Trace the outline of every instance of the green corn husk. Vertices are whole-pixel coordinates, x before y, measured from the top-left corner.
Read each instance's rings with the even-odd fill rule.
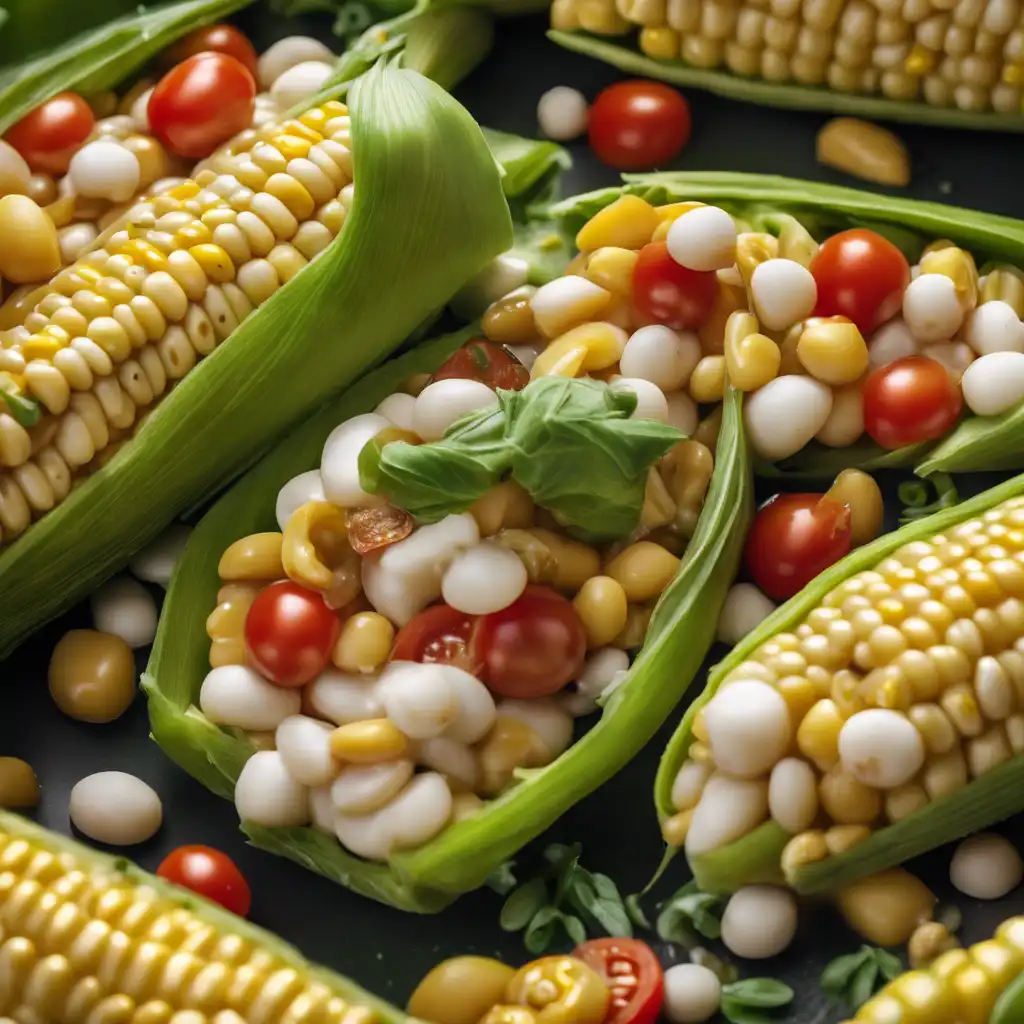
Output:
[[[93,849],[65,836],[57,834],[11,812],[0,810],[0,850],[10,843],[25,841],[35,849],[58,855],[66,861],[65,871],[80,871],[87,875],[100,873],[110,879],[111,886],[124,887],[133,886],[144,887],[150,894],[192,914],[221,934],[238,936],[281,961],[288,967],[325,986],[352,1006],[372,1011],[366,1024],[399,1024],[411,1020],[401,1011],[363,989],[354,982],[327,968],[312,964],[296,949],[274,934],[257,926],[192,892],[142,870],[122,856],[113,856]],[[4,911],[5,899],[0,895],[0,913]]]
[[[115,571],[172,520],[235,477],[295,423],[379,361],[443,306],[459,287],[511,241],[511,223],[496,164],[473,120],[457,102],[419,74],[379,65],[356,83],[351,94],[353,148],[358,162],[356,198],[345,227],[331,247],[241,324],[231,337],[170,392],[129,445],[0,555],[0,658],[32,630],[67,609]]]
[[[680,86],[697,88],[731,99],[786,109],[821,111],[867,119],[990,131],[1024,132],[1024,115],[993,112],[973,112],[916,101],[892,100],[884,97],[843,92],[828,87],[770,82],[764,79],[743,77],[725,69],[702,69],[678,60],[660,60],[644,55],[632,37],[611,38],[594,36],[581,31],[549,30],[548,37],[562,47],[597,59],[632,75],[662,80]]]
[[[536,217],[553,219],[574,234],[592,215],[625,192],[639,195],[655,205],[685,200],[697,200],[722,207],[757,230],[779,235],[793,217],[819,241],[835,232],[855,227],[872,229],[896,244],[912,263],[917,261],[925,245],[938,238],[948,238],[972,253],[980,263],[990,260],[1024,268],[1024,221],[933,203],[886,196],[852,189],[773,176],[723,172],[676,172],[625,176],[626,186],[603,189],[530,210]],[[999,417],[966,417],[946,438],[889,452],[865,437],[850,447],[832,449],[816,443],[772,467],[760,461],[755,466],[759,475],[829,480],[845,468],[882,469],[914,467],[920,473],[1024,469],[1024,404]]]
[[[735,576],[752,510],[752,477],[741,422],[741,395],[733,392],[727,402],[714,473],[702,515],[679,572],[654,611],[644,647],[625,680],[607,701],[599,722],[549,767],[521,772],[521,782],[470,819],[453,826],[417,850],[396,854],[387,865],[368,863],[345,851],[333,837],[309,828],[278,830],[242,826],[253,844],[288,857],[364,895],[415,913],[436,911],[480,884],[503,862],[576,803],[620,770],[647,742],[681,699],[707,652],[723,600]],[[153,653],[142,683],[148,697],[152,734],[168,755],[217,794],[230,800],[242,766],[255,749],[247,738],[221,729],[207,720],[195,704],[208,668],[209,643],[204,626],[220,585],[216,569],[222,552],[234,539],[275,526],[275,499],[280,487],[299,472],[318,465],[324,441],[338,423],[373,408],[413,373],[431,371],[475,333],[470,329],[428,343],[380,368],[293,433],[215,505],[193,533],[170,587]]]
[[[739,840],[689,861],[699,888],[708,892],[729,893],[748,883],[784,881],[801,893],[825,891],[893,866],[1024,810],[1024,794],[1019,783],[1024,757],[1017,756],[948,797],[936,801],[896,823],[876,830],[872,836],[846,853],[809,865],[782,879],[779,856],[791,835],[771,820]],[[1024,474],[951,508],[919,520],[863,546],[825,571],[793,598],[778,608],[713,668],[703,694],[692,704],[661,758],[655,784],[655,803],[661,821],[673,814],[671,788],[692,741],[692,726],[698,711],[712,699],[722,680],[764,642],[779,633],[792,630],[825,596],[852,575],[869,569],[906,543],[934,536],[1009,499],[1024,494]]]

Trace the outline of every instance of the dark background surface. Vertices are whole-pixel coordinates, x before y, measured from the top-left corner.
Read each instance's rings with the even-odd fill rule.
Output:
[[[252,920],[292,941],[313,959],[337,968],[396,1003],[403,1003],[420,977],[441,958],[467,952],[499,956],[514,964],[528,960],[519,936],[502,933],[497,924],[502,899],[487,889],[465,897],[434,918],[409,915],[366,901],[287,861],[246,847],[233,810],[171,763],[148,737],[145,705],[140,698],[121,720],[102,727],[67,720],[51,703],[45,684],[50,650],[68,628],[90,625],[84,608],[45,629],[0,668],[4,699],[0,707],[0,754],[24,757],[35,767],[44,792],[37,818],[51,829],[68,832],[67,799],[73,783],[91,772],[114,769],[135,773],[152,785],[164,800],[165,824],[154,840],[126,852],[151,871],[172,848],[185,843],[206,843],[229,852],[244,872],[253,890]],[[565,816],[554,830],[523,855],[524,873],[547,841],[582,842],[584,866],[613,876],[624,895],[644,887],[657,865],[662,850],[650,794],[658,757],[672,730],[672,721],[629,768]],[[857,184],[814,163],[814,139],[825,115],[761,109],[690,91],[694,138],[676,166],[681,169],[754,171]],[[558,84],[574,84],[590,98],[620,75],[615,70],[558,49],[543,38],[544,19],[534,18],[500,25],[495,53],[456,93],[483,124],[525,135],[536,135],[535,104],[544,90]],[[897,126],[912,152],[914,176],[909,195],[1018,216],[1024,214],[1021,192],[1024,138]],[[774,976],[787,980],[798,992],[788,1021],[812,1024],[843,1020],[843,1014],[826,1012],[817,982],[826,961],[859,945],[827,907],[808,907],[803,914],[798,939],[785,956],[769,962],[738,964],[744,976]],[[960,897],[948,887],[948,847],[912,865],[943,899],[954,900],[964,915],[963,939],[974,942],[990,933],[999,920],[1024,911],[1024,890],[990,906]],[[565,177],[565,195],[610,184],[616,176],[593,159],[583,141],[570,146],[575,166]],[[664,896],[686,880],[680,860],[655,893]],[[1024,822],[1014,822],[1004,830],[1024,847]],[[662,947],[666,965],[686,954]],[[964,494],[993,482],[979,479],[960,489]],[[259,35],[275,33],[274,27],[262,24]],[[894,480],[889,480],[886,493],[894,498]]]

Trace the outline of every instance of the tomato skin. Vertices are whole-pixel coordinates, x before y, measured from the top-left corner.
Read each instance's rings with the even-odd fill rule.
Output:
[[[875,232],[858,228],[838,233],[825,240],[812,260],[810,270],[817,286],[817,302],[813,315],[819,317],[842,315],[852,321],[865,335],[895,315],[900,310],[903,294],[910,280],[910,267],[904,255],[894,244]]]
[[[851,516],[849,507],[819,494],[778,494],[764,504],[755,515],[746,543],[745,554],[746,565],[756,585],[774,600],[788,600],[819,574],[848,553],[851,547]]]
[[[546,696],[555,693],[577,677],[582,668],[586,652],[586,638],[582,623],[572,603],[555,591],[539,585],[528,585],[521,596],[505,609],[480,617],[471,640],[471,648],[482,666],[480,677],[492,692],[505,697],[530,698]]]
[[[246,616],[244,631],[246,652],[253,667],[275,684],[285,688],[299,687],[316,678],[327,665],[341,627],[340,617],[327,606],[321,594],[289,581],[280,581],[267,587],[258,594]]]
[[[241,62],[228,54],[203,52],[188,58],[165,75],[154,88],[148,106],[148,116],[153,134],[164,146],[179,156],[195,159],[206,158],[220,145],[251,125],[255,105],[256,85],[254,77]]]
[[[399,629],[395,639],[391,657],[395,660],[454,665],[476,675],[480,669],[480,663],[470,651],[470,640],[476,625],[477,617],[459,611],[446,604],[439,604],[428,608],[418,614],[407,624]]]
[[[9,129],[4,137],[24,158],[34,173],[62,175],[67,172],[71,159],[95,128],[95,117],[87,102],[80,96],[72,92],[62,92],[37,107]]]
[[[156,872],[158,876],[197,893],[240,917],[247,917],[251,906],[251,890],[244,877],[233,861],[225,854],[211,847],[200,845],[185,845],[173,850],[161,863]]]
[[[230,55],[243,64],[253,77],[257,78],[258,56],[252,43],[242,32],[230,24],[220,23],[199,28],[185,36],[166,51],[162,62],[168,69],[197,54],[204,52],[215,52]]]
[[[962,392],[939,362],[922,356],[909,356],[874,370],[866,379],[863,388],[865,427],[868,434],[883,447],[893,449],[940,437],[952,427],[959,417],[963,404]]]
[[[599,938],[582,943],[573,951],[572,956],[581,960],[605,979],[611,989],[611,1002],[604,1024],[656,1024],[664,1002],[663,970],[657,957],[647,944],[639,940],[628,938]]]
[[[492,389],[521,390],[530,382],[530,372],[503,346],[481,339],[474,339],[455,352],[434,373],[431,382],[446,379],[468,379],[480,381]]]
[[[675,158],[689,141],[692,126],[689,105],[678,91],[662,83],[638,79],[615,83],[601,92],[591,106],[588,117],[588,137],[591,148],[601,162],[618,170],[648,170],[665,165]]]
[[[672,260],[665,241],[647,243],[640,251],[632,276],[633,301],[637,316],[646,324],[662,324],[676,330],[691,330],[702,326],[710,317],[717,294],[717,277],[715,272],[695,271],[684,267]]]

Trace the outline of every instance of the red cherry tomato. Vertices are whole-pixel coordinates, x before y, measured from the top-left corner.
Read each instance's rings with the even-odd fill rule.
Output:
[[[90,107],[83,98],[73,92],[63,92],[37,107],[9,129],[5,138],[23,157],[35,173],[62,175],[67,172],[71,159],[94,129],[95,117]]]
[[[610,167],[621,170],[648,170],[665,165],[675,158],[689,141],[691,130],[691,117],[688,103],[678,91],[662,83],[644,80],[628,80],[609,86],[598,95],[590,109],[588,119],[588,135],[590,145],[597,158]]]
[[[161,863],[157,870],[157,875],[192,891],[242,917],[248,916],[251,904],[251,894],[249,885],[233,861],[225,854],[213,848],[201,845],[187,845],[175,849]]]
[[[406,625],[398,631],[392,652],[392,659],[397,660],[430,663],[451,664],[475,674],[479,671],[480,665],[470,651],[470,640],[478,617],[458,611],[447,604],[440,604],[426,609],[418,614]]]
[[[868,434],[883,447],[893,449],[940,437],[948,431],[958,419],[963,403],[961,390],[951,379],[946,369],[937,361],[921,356],[912,356],[897,360],[872,372],[867,378],[863,388],[865,427]]]
[[[906,258],[894,244],[875,232],[865,229],[851,229],[832,236],[823,243],[811,263],[810,269],[817,286],[817,302],[813,316],[843,315],[855,323],[862,333],[866,334],[892,317],[901,307],[903,293],[910,280],[910,269]]]
[[[166,74],[154,88],[148,106],[148,116],[153,133],[162,144],[177,155],[194,159],[206,158],[220,145],[251,125],[255,103],[256,85],[254,77],[241,62],[228,54],[204,52],[190,57]]]
[[[754,519],[746,542],[745,557],[747,567],[757,586],[773,599],[786,600],[797,593],[816,576],[848,553],[851,546],[851,517],[850,508],[820,494],[778,494],[759,509]]]
[[[611,1003],[603,1024],[653,1024],[658,1020],[664,1000],[663,971],[658,958],[647,944],[639,940],[628,938],[600,938],[582,943],[573,951],[572,956],[582,961],[604,978],[611,990]]]
[[[633,302],[638,317],[646,323],[662,324],[676,330],[692,330],[704,324],[710,316],[717,294],[717,278],[715,272],[696,271],[681,266],[669,255],[666,243],[661,241],[648,243],[640,250],[632,276]]]
[[[205,52],[215,52],[230,55],[243,64],[253,77],[257,78],[258,57],[254,46],[244,34],[232,25],[220,23],[203,27],[195,30],[180,40],[165,52],[164,66],[170,68],[197,54]]]
[[[529,585],[518,599],[505,609],[480,617],[471,640],[471,648],[482,665],[481,679],[493,693],[512,698],[529,698],[546,696],[556,692],[576,678],[582,668],[586,652],[586,638],[583,626],[574,607],[566,598],[546,587]]]
[[[494,389],[521,390],[530,381],[530,373],[505,347],[485,340],[472,340],[453,354],[432,376],[433,381],[448,379],[469,379],[479,381]]]
[[[314,679],[326,666],[340,631],[341,621],[336,613],[326,605],[321,594],[289,581],[280,581],[269,586],[259,593],[247,613],[244,630],[246,651],[253,666],[273,683],[286,688],[298,687]]]

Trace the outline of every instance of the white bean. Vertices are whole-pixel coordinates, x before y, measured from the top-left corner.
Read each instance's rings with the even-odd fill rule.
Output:
[[[191,534],[191,528],[180,524],[176,524],[169,527],[155,540],[139,552],[129,564],[130,571],[139,579],[166,588]]]
[[[268,731],[276,729],[285,718],[300,713],[301,696],[298,690],[282,688],[270,683],[252,669],[243,665],[227,665],[211,669],[202,683],[199,699],[200,707],[204,715],[215,724],[232,726],[249,731]]]
[[[929,273],[922,274],[909,284],[903,296],[903,318],[918,342],[924,344],[948,340],[960,329],[964,314],[953,281],[944,275]]]
[[[382,416],[400,429],[415,432],[415,417],[416,397],[402,392],[396,392],[383,400],[374,411],[376,415]]]
[[[330,784],[310,790],[309,798],[312,826],[318,830],[332,836],[335,834],[335,821],[338,813],[332,800]]]
[[[713,772],[713,768],[710,764],[687,760],[680,769],[673,783],[671,798],[673,807],[678,811],[684,811],[689,810],[698,804],[705,787]]]
[[[257,751],[244,765],[235,786],[234,801],[240,821],[268,828],[291,828],[306,825],[310,820],[309,794],[307,789],[291,776],[279,751]]]
[[[972,348],[964,342],[942,342],[922,347],[920,351],[920,355],[938,362],[945,367],[952,381],[957,384],[961,383],[962,378],[967,369],[975,359],[975,354]]]
[[[669,411],[666,396],[658,386],[649,381],[636,377],[627,377],[621,376],[615,378],[611,383],[612,389],[616,391],[630,391],[637,397],[637,405],[630,418],[655,420],[667,423],[669,416]]]
[[[792,943],[796,933],[798,919],[796,899],[790,891],[773,886],[751,885],[740,889],[730,898],[722,918],[722,942],[735,955],[748,959],[764,959],[779,955]]]
[[[258,79],[262,90],[269,90],[280,76],[285,72],[301,63],[309,61],[317,61],[330,64],[336,60],[334,53],[321,42],[313,38],[304,36],[290,36],[275,42],[258,58]]]
[[[870,708],[854,714],[845,722],[839,736],[839,755],[843,767],[866,785],[882,789],[896,788],[913,778],[924,763],[925,751],[923,740],[914,725],[901,713],[889,709]]]
[[[70,791],[69,816],[74,827],[91,839],[105,844],[119,846],[135,845],[151,838],[161,827],[163,815],[160,798],[150,786],[135,776],[120,771],[104,771],[82,778]]]
[[[445,737],[464,744],[473,744],[483,738],[492,727],[497,713],[494,700],[489,690],[473,675],[455,666],[437,665],[438,670],[445,676],[458,704],[458,710],[455,718],[444,733]]]
[[[439,522],[422,526],[405,539],[386,548],[381,558],[384,568],[389,572],[408,577],[430,573],[439,581],[445,569],[458,552],[479,542],[480,536],[476,521],[470,512],[447,516]]]
[[[436,600],[440,595],[440,581],[431,571],[416,575],[399,573],[387,570],[380,555],[372,552],[361,560],[361,581],[364,593],[374,609],[399,627],[406,625],[414,616]]]
[[[678,332],[662,325],[649,325],[636,330],[627,341],[620,359],[620,371],[625,378],[639,378],[649,381],[665,391],[674,391],[685,386],[702,355],[702,349],[698,336],[693,332]]]
[[[322,787],[330,783],[340,772],[342,766],[332,757],[330,749],[330,738],[334,727],[317,719],[300,714],[288,717],[278,726],[275,735],[275,747],[292,777],[302,785],[310,787]]]
[[[770,813],[773,819],[791,834],[799,834],[811,826],[818,812],[817,778],[811,766],[798,758],[788,757],[778,762],[770,773],[768,797]]]
[[[552,761],[560,755],[571,745],[573,733],[573,719],[553,700],[547,699],[514,700],[508,699],[502,701],[497,708],[497,715],[517,719],[530,727],[536,734],[547,749]]]
[[[683,390],[666,394],[667,412],[667,422],[687,436],[693,436],[699,424],[699,412],[696,402]]]
[[[587,128],[588,106],[587,100],[579,90],[565,86],[556,86],[542,94],[537,106],[537,120],[542,133],[550,139],[557,141],[570,141],[584,134]]]
[[[378,680],[361,675],[350,675],[328,667],[305,689],[310,707],[320,716],[338,725],[382,717],[384,713],[378,686]]]
[[[565,275],[554,279],[538,288],[531,301],[531,306],[537,326],[542,333],[552,337],[586,320],[594,309],[601,309],[610,298],[610,292],[580,275]]]
[[[331,800],[335,811],[348,815],[364,815],[380,809],[396,796],[413,776],[414,764],[409,758],[366,765],[353,765],[345,767],[330,787]]]
[[[380,678],[380,689],[387,717],[405,734],[414,739],[426,739],[441,735],[454,720],[458,710],[458,703],[446,676],[435,665],[401,661],[391,661]]]
[[[478,778],[478,767],[476,757],[470,747],[445,736],[440,736],[421,741],[416,746],[416,759],[418,763],[436,771],[447,777],[456,781],[464,788],[471,791],[476,789]]]
[[[426,441],[439,440],[454,422],[467,413],[498,408],[497,393],[479,381],[453,378],[432,382],[416,397],[413,420],[415,432]]]
[[[291,67],[277,76],[269,90],[271,96],[282,110],[287,110],[297,105],[320,90],[333,73],[333,65],[319,60],[307,60]]]
[[[1019,404],[1024,397],[1024,352],[994,352],[977,358],[967,369],[961,381],[964,399],[969,408],[978,416],[994,416],[1007,411]]]
[[[135,580],[128,577],[117,577],[104,584],[92,597],[90,603],[94,626],[99,631],[120,637],[130,647],[135,649],[147,646],[152,643],[156,634],[158,614],[155,602],[147,590]]]
[[[1002,836],[990,833],[973,835],[959,844],[952,858],[950,868],[950,881],[957,890],[975,899],[990,900],[1001,899],[1019,886],[1024,876],[1024,864],[1015,846]]]
[[[703,1024],[717,1014],[721,1003],[721,983],[716,975],[707,967],[690,963],[680,963],[667,968],[664,973],[664,1000],[663,1011],[670,1024]]]
[[[334,429],[325,443],[321,460],[320,475],[326,499],[343,507],[362,507],[382,504],[382,499],[367,493],[361,488],[358,464],[359,456],[364,446],[377,434],[391,427],[391,423],[383,417],[370,413],[354,417]]]
[[[715,763],[722,770],[739,778],[755,778],[769,771],[784,754],[788,747],[792,732],[791,721],[785,699],[772,687],[758,679],[736,681],[718,692],[704,708],[704,718]]]
[[[863,395],[858,385],[837,388],[833,393],[832,408],[827,420],[815,436],[816,440],[830,447],[846,447],[857,441],[864,432],[864,408]]]
[[[528,582],[528,574],[524,563],[514,551],[494,542],[484,541],[456,555],[445,572],[441,586],[442,597],[449,606],[468,614],[483,615],[499,611],[509,606],[521,596]]]
[[[743,780],[716,771],[708,781],[693,814],[685,843],[686,855],[692,857],[709,852],[744,836],[764,821],[768,811],[768,783],[763,780]]]
[[[668,251],[673,260],[682,266],[695,271],[709,271],[729,268],[734,264],[736,257],[737,230],[734,220],[726,211],[714,206],[701,206],[685,212],[671,223],[666,239]]]
[[[106,199],[112,202],[126,202],[132,198],[139,186],[141,171],[139,162],[135,155],[113,140],[98,139],[87,144],[75,153],[70,162],[68,174],[71,184],[77,194],[84,197]]]
[[[277,498],[275,513],[279,528],[284,531],[292,516],[298,508],[311,501],[326,501],[319,469],[301,473],[289,481],[280,490]]]
[[[979,355],[1005,351],[1024,352],[1024,325],[1012,307],[1006,302],[996,300],[984,303],[970,312],[965,321],[963,334],[966,340]]]
[[[827,422],[833,406],[833,394],[829,387],[809,377],[794,375],[784,375],[774,379],[761,388],[746,397],[744,411],[745,422],[750,440],[759,454],[772,461],[777,461],[795,454],[817,435]]]
[[[868,345],[869,355],[869,364],[871,369],[887,365],[899,359],[915,355],[918,351],[918,346],[913,334],[902,319],[897,318],[879,327],[871,337]]]
[[[717,637],[720,641],[733,646],[755,629],[776,607],[774,603],[754,585],[749,583],[740,583],[734,585],[728,592],[718,622]]]
[[[814,309],[817,297],[815,280],[808,269],[793,260],[778,258],[768,260],[758,265],[752,274],[750,287],[757,317],[761,324],[770,330],[783,330],[810,316]]]

